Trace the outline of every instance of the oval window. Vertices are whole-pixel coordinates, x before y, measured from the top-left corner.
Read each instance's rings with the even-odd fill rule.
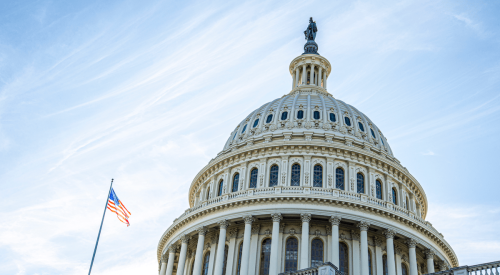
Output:
[[[253,125],[254,128],[258,125],[259,121],[259,119],[256,119]]]
[[[297,118],[299,119],[303,119],[303,114],[305,113],[301,110],[300,109],[297,113]]]
[[[330,113],[329,118],[330,116],[330,121],[335,122],[336,121],[336,117],[334,113]]]
[[[313,115],[314,119],[320,119],[320,112],[318,111],[314,111]]]
[[[281,116],[281,120],[286,120],[287,118],[288,112],[283,112]]]
[[[374,131],[372,131],[374,130],[370,128],[371,133],[374,139],[375,137],[376,139],[375,135]]]
[[[270,123],[272,121],[273,115],[271,114],[269,115],[268,116],[266,120],[266,123]]]
[[[364,127],[362,123],[360,122],[358,122],[359,129],[363,132],[364,132]]]
[[[345,117],[345,123],[347,126],[351,126],[350,118],[349,117]]]
[[[243,134],[246,130],[247,125],[246,124],[243,128],[242,133]]]

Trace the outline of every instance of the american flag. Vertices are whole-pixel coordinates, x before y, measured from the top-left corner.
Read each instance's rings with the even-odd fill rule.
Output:
[[[108,208],[111,212],[116,213],[119,220],[124,223],[128,226],[130,225],[128,219],[131,214],[126,208],[121,201],[120,201],[115,193],[113,188],[112,188],[108,199],[107,210]]]

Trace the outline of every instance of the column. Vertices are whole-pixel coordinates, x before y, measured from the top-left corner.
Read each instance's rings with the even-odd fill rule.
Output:
[[[187,247],[189,239],[190,238],[186,235],[184,235],[180,238],[182,243],[181,246],[180,254],[177,267],[177,272],[175,273],[181,275],[184,274],[184,270],[187,252]]]
[[[167,266],[165,275],[172,275],[175,258],[176,246],[172,245],[171,245],[168,250],[169,250],[169,254]]]
[[[435,254],[433,250],[429,250],[425,251],[425,252],[427,263],[427,273],[433,273],[435,272],[434,267],[434,256]]]
[[[250,254],[249,258],[248,275],[255,275],[257,270],[257,259],[258,243],[258,239],[260,230],[260,226],[261,225],[257,224],[252,226],[251,232],[252,234],[250,246]]]
[[[202,227],[197,230],[198,232],[198,239],[194,264],[192,275],[199,275],[201,274],[201,270],[203,258],[203,251],[205,239],[205,235],[207,231],[206,227]]]
[[[322,66],[319,66],[318,71],[318,75],[317,86],[321,86],[319,87],[323,86],[321,85],[322,75]]]
[[[383,264],[382,245],[382,239],[378,237],[375,237],[374,240],[375,246],[375,250],[376,270],[376,275],[383,275]]]
[[[352,255],[353,275],[361,275],[361,274],[360,269],[361,271],[360,254],[360,245],[359,243],[360,239],[360,234],[356,232],[358,231],[352,230],[351,229],[352,247]],[[364,274],[363,274],[362,275],[366,275]]]
[[[299,269],[309,268],[309,262],[308,264],[309,258],[309,223],[311,219],[311,214],[307,213],[302,213],[301,216],[302,224],[302,228],[301,245],[300,243],[301,251],[300,262]]]
[[[214,275],[222,275],[224,259],[225,242],[226,238],[226,231],[227,227],[229,224],[227,220],[222,220],[218,222],[218,223],[220,227],[219,237],[217,250],[215,266],[214,271]]]
[[[286,224],[282,222],[280,222],[279,231],[279,236],[277,259],[278,259],[277,264],[277,274],[284,270],[283,264],[282,251],[284,238],[283,238],[285,226]]]
[[[324,87],[322,88],[327,89],[327,79],[326,70],[325,70],[323,78],[323,82],[324,86],[323,84]]]
[[[332,241],[331,245],[332,249],[331,255],[332,253],[332,262],[335,266],[339,268],[339,226],[341,218],[336,216],[331,216],[330,221],[332,225]]]
[[[409,257],[410,271],[410,275],[418,275],[418,271],[416,253],[416,249],[417,241],[413,239],[409,239],[407,242],[407,244],[409,248]]]
[[[293,77],[292,84],[292,89],[295,88],[296,84],[296,75],[295,71],[296,70],[292,71],[292,79]]]
[[[305,85],[307,80],[306,75],[307,74],[306,69],[306,64],[303,64],[302,67],[302,84]]]
[[[393,230],[388,229],[383,232],[383,233],[386,237],[387,255],[387,261],[388,275],[396,275],[396,269],[394,255],[394,245],[393,240],[395,233]]]
[[[226,272],[225,275],[232,275],[233,269],[233,265],[235,257],[236,251],[237,251],[236,246],[237,229],[232,227],[229,231],[229,242],[227,260]]]
[[[273,221],[272,236],[271,248],[270,261],[269,274],[278,274],[277,270],[278,262],[278,252],[279,246],[278,248],[279,240],[279,231],[280,221],[282,217],[280,213],[272,213],[271,216]]]
[[[448,270],[448,268],[447,264],[443,261],[441,261],[439,265],[440,269],[440,271],[444,271]]]
[[[315,64],[313,63],[311,64],[310,79],[310,85],[314,85],[315,84],[314,75],[314,70]]]
[[[214,268],[215,264],[216,253],[217,249],[218,235],[216,234],[214,234],[211,238],[210,256],[209,260],[208,275],[213,275]]]
[[[252,223],[255,219],[251,216],[247,216],[243,217],[245,224],[244,234],[243,241],[242,254],[240,271],[240,275],[247,275],[248,273],[249,254],[250,250],[251,230]]]
[[[162,255],[161,265],[159,274],[161,275],[165,275],[166,273],[166,269],[167,263],[166,259],[164,260]]]
[[[368,242],[367,231],[369,227],[369,223],[364,221],[360,221],[357,226],[360,228],[360,244],[361,266],[361,274],[369,274],[368,251]]]
[[[300,81],[299,76],[300,68],[297,66],[295,70],[295,76],[294,85],[295,85],[294,87],[300,86],[299,85],[298,81],[299,82]]]
[[[395,248],[395,258],[396,274],[402,274],[402,268],[401,264],[402,260],[401,255],[402,255],[402,251],[400,247],[396,245]]]

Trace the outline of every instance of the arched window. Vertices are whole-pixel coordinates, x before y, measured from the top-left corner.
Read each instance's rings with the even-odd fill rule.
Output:
[[[344,274],[349,274],[349,263],[348,252],[348,248],[346,244],[341,242],[340,244],[339,242],[339,270]]]
[[[323,245],[323,241],[320,239],[314,239],[311,244],[311,267],[314,267],[323,263],[323,250],[324,252]]]
[[[303,119],[304,112],[301,110],[300,109],[297,113],[297,119]]]
[[[209,251],[205,254],[202,267],[202,275],[208,275],[208,271],[210,256],[210,251]]]
[[[272,165],[270,169],[270,176],[269,187],[273,187],[278,185],[279,171],[279,167],[276,165]]]
[[[219,184],[218,192],[218,196],[221,196],[223,193],[223,186],[224,184],[222,179]]]
[[[314,119],[320,119],[320,112],[318,111],[314,111],[313,114]]]
[[[289,237],[286,242],[285,263],[285,272],[296,271],[298,267],[298,242],[297,238],[293,237]]]
[[[273,115],[271,114],[267,116],[266,123],[270,123],[272,121]]]
[[[223,269],[223,273],[221,274],[226,274],[227,259],[228,257],[228,245],[225,245],[224,254]]]
[[[397,192],[395,188],[393,188],[392,191],[392,201],[396,206],[397,204]]]
[[[406,210],[409,210],[409,198],[410,197],[406,196],[405,207]]]
[[[313,175],[313,187],[322,187],[323,174],[323,170],[321,165],[318,164],[314,166]]]
[[[368,249],[368,263],[369,275],[370,275],[374,274],[372,272],[372,254],[370,249]]]
[[[210,187],[207,187],[206,199],[208,200],[210,197]]]
[[[246,124],[243,128],[242,133],[243,134],[246,130],[247,125]]]
[[[361,131],[364,132],[364,127],[362,123],[360,122],[358,122],[358,126]]]
[[[387,255],[383,255],[382,259],[383,261],[383,275],[388,275],[388,270],[387,259]]]
[[[250,177],[250,184],[249,188],[256,188],[257,186],[258,170],[259,169],[255,168],[251,170]]]
[[[238,255],[237,271],[237,275],[240,275],[241,264],[242,250],[243,246],[243,242],[241,242],[239,246]]]
[[[347,126],[351,126],[351,122],[349,117],[345,117],[345,123]]]
[[[373,129],[370,128],[371,134],[373,138],[376,138],[375,134],[373,130]]]
[[[363,174],[359,173],[357,175],[357,193],[365,193],[364,190],[364,178]]]
[[[336,188],[343,190],[344,190],[344,170],[341,168],[337,168],[336,171]]]
[[[330,121],[335,122],[336,121],[336,117],[334,113],[330,113],[329,115]]]
[[[381,199],[382,199],[382,184],[380,180],[376,180],[376,198]]]
[[[234,175],[233,179],[232,192],[236,192],[238,191],[239,179],[239,173],[238,173]]]
[[[382,138],[382,136],[380,139],[382,143],[382,145],[384,145],[385,146],[384,142]]]
[[[253,128],[254,128],[258,125],[259,121],[259,119],[257,119],[254,121]]]
[[[286,120],[288,115],[288,112],[283,112],[281,115],[281,120]]]
[[[234,140],[237,134],[237,132],[236,132],[233,137],[232,140]]]
[[[401,263],[402,275],[408,275],[408,272],[407,268],[405,264]]]
[[[262,242],[261,254],[260,261],[260,275],[269,275],[270,258],[271,250],[271,240],[272,239],[268,238]]]
[[[300,169],[301,169],[299,164],[293,164],[291,170],[291,186],[300,186]]]

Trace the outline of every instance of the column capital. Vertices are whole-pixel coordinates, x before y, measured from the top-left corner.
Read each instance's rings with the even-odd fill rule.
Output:
[[[416,246],[418,243],[415,239],[411,239],[411,238],[407,240],[406,243],[407,244],[409,248],[416,248]]]
[[[202,236],[206,235],[207,231],[208,232],[207,228],[203,226],[203,227],[198,228],[197,231],[199,235],[204,235]]]
[[[401,256],[402,254],[402,249],[399,245],[395,245],[394,249],[395,249],[396,254]]]
[[[355,240],[359,241],[360,239],[360,234],[354,230],[351,230],[351,236],[352,240]]]
[[[228,221],[224,219],[225,220],[219,220],[221,221],[217,222],[219,225],[221,229],[225,229],[229,226],[229,222]]]
[[[255,218],[253,216],[250,215],[242,217],[246,225],[247,224],[252,224],[255,220]]]
[[[390,229],[388,229],[382,232],[386,237],[386,239],[393,239],[396,233],[394,233],[396,232]]]
[[[161,263],[167,263],[168,259],[168,254],[166,253],[162,255],[161,259]]]
[[[382,239],[379,237],[374,237],[374,242],[375,246],[380,247],[382,246]]]
[[[231,238],[235,238],[237,237],[238,229],[234,227],[232,228],[230,228],[228,234],[229,232],[229,237]]]
[[[443,261],[442,260],[439,264],[440,270],[443,271],[444,271],[448,269],[448,265]]]
[[[287,224],[283,223],[280,223],[279,230],[280,233],[284,233],[285,225]]]
[[[311,219],[311,214],[309,213],[303,213],[302,212],[301,217],[302,222],[306,222],[309,223]]]
[[[365,221],[360,221],[357,225],[357,227],[359,227],[361,231],[367,231],[370,225],[371,224]]]
[[[275,213],[271,214],[271,215],[273,222],[280,222],[282,218],[281,213]]]
[[[216,244],[218,240],[218,234],[214,233],[211,238],[211,242],[212,244]]]
[[[180,239],[182,243],[186,243],[187,244],[189,242],[190,238],[188,235],[185,234],[181,236]]]
[[[176,253],[177,249],[177,246],[175,245],[171,245],[168,247],[169,253]]]
[[[430,249],[429,249],[424,252],[426,256],[426,259],[433,259],[434,255],[436,254],[435,251],[434,251]]]
[[[256,224],[252,226],[251,230],[252,234],[258,234],[260,230],[260,224]]]
[[[332,215],[329,220],[332,225],[334,225],[339,226],[341,219],[340,217]]]

